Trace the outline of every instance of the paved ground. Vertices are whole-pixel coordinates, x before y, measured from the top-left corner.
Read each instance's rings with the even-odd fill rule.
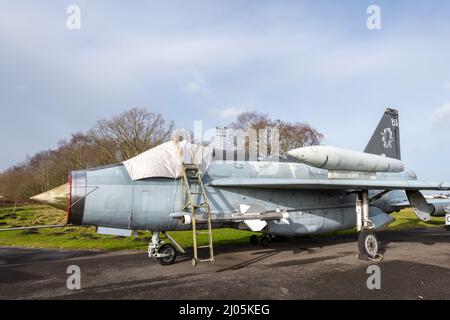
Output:
[[[356,257],[357,249],[354,236],[327,237],[308,239],[299,239],[275,243],[268,248],[249,246],[218,248],[216,265],[202,264],[193,269],[188,257],[179,259],[173,266],[161,267],[157,261],[149,261],[145,253],[128,251],[112,252],[0,248],[0,299],[154,299],[438,299],[450,299],[450,232],[443,229],[422,230],[378,233],[386,247],[385,260],[377,265],[381,268],[381,290],[367,290],[367,267],[373,263],[358,261]],[[70,265],[78,265],[81,269],[81,290],[67,290],[66,285],[66,268]]]

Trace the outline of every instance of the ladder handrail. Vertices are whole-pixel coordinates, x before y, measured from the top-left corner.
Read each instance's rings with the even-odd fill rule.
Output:
[[[198,262],[204,262],[208,261],[211,263],[215,262],[213,246],[211,215],[211,211],[202,179],[201,172],[195,163],[188,164],[191,168],[187,168],[184,162],[184,155],[182,152],[178,143],[176,143],[177,149],[179,153],[181,166],[180,174],[182,182],[181,189],[182,207],[184,211],[190,205],[192,230],[193,236],[193,250],[194,256],[192,260],[193,265],[196,266]],[[186,171],[193,171],[194,176],[191,182],[196,182],[199,186],[195,193],[196,194],[200,194],[201,198],[200,207],[204,207],[206,211],[207,221],[208,245],[199,247],[197,243],[197,235],[198,235],[195,217],[195,212],[197,208],[196,202],[194,202],[188,177]],[[209,258],[205,259],[199,260],[198,255],[198,249],[209,247]],[[187,202],[186,199],[186,193],[187,195]]]

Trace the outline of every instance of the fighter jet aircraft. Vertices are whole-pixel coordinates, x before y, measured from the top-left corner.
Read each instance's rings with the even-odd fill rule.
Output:
[[[148,250],[149,257],[155,257],[164,265],[174,263],[178,253],[184,251],[167,232],[177,230],[192,230],[194,246],[192,263],[215,261],[213,246],[213,229],[226,227],[261,231],[261,237],[252,236],[251,241],[267,246],[273,237],[281,236],[285,237],[318,234],[355,228],[359,231],[358,246],[361,259],[380,259],[379,243],[375,232],[393,221],[389,213],[411,206],[420,220],[429,220],[431,215],[443,214],[448,202],[432,199],[428,202],[419,190],[450,190],[450,183],[420,181],[412,170],[406,168],[401,159],[398,110],[387,109],[363,153],[326,146],[305,147],[289,151],[287,161],[237,161],[217,158],[218,152],[200,145],[170,141],[122,163],[104,167],[70,172],[68,185],[33,198],[61,208],[67,206],[67,224],[96,226],[100,232],[123,234],[132,230],[151,230],[153,235]],[[204,246],[206,258],[202,258],[202,247],[197,245],[198,239],[202,234],[208,238],[208,245]],[[172,242],[163,244],[159,236],[164,233]]]

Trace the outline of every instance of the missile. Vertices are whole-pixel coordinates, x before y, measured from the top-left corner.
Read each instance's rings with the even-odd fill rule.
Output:
[[[301,162],[314,167],[330,170],[360,171],[369,172],[399,172],[403,171],[405,167],[403,163],[399,160],[383,156],[349,150],[327,146],[311,146],[309,147],[303,147],[289,151],[287,154]]]
[[[243,222],[249,220],[259,220],[263,221],[282,220],[286,220],[290,217],[288,212],[273,212],[260,213],[240,214],[226,214],[222,217],[211,216],[211,221],[214,223],[228,223]],[[170,214],[171,218],[180,220],[184,224],[188,225],[192,223],[191,215],[184,212],[177,212]],[[207,224],[207,219],[202,215],[196,215],[196,223],[201,224]]]

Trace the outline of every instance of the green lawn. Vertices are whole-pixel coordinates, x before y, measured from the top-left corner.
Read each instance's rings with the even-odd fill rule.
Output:
[[[138,237],[121,237],[101,235],[97,234],[94,227],[70,227],[66,228],[42,229],[35,232],[29,230],[21,231],[0,232],[0,246],[32,247],[47,248],[67,248],[90,249],[119,250],[123,249],[146,250],[151,237],[150,232],[139,232]],[[8,206],[0,207],[0,228],[23,226],[51,224],[64,224],[66,217],[65,212],[42,205],[26,205],[15,208]],[[426,222],[419,221],[409,208],[391,216],[397,220],[390,225],[388,229],[399,229],[429,227],[441,227],[444,223],[444,217],[437,218],[433,217],[431,221]],[[214,244],[217,246],[247,243],[252,232],[229,229],[218,229],[213,231],[214,237]],[[190,231],[179,231],[170,233],[182,247],[190,247],[192,243],[192,235]],[[207,244],[204,237],[205,241],[200,239],[199,244]]]
[[[28,230],[0,232],[0,246],[34,247],[45,248],[67,248],[90,249],[121,250],[121,249],[146,250],[151,238],[151,232],[138,232],[138,237],[122,237],[103,235],[97,234],[94,227],[67,227],[65,228],[39,229],[36,233]],[[24,206],[18,206],[13,214],[14,207],[0,207],[0,228],[14,227],[35,225],[58,224],[64,224],[66,220],[66,212],[43,205],[26,205]],[[232,244],[247,243],[252,232],[229,229],[219,229],[214,231],[214,244],[218,246]],[[192,231],[179,231],[170,233],[182,247],[192,247]],[[199,245],[206,244],[206,236],[199,236]]]

